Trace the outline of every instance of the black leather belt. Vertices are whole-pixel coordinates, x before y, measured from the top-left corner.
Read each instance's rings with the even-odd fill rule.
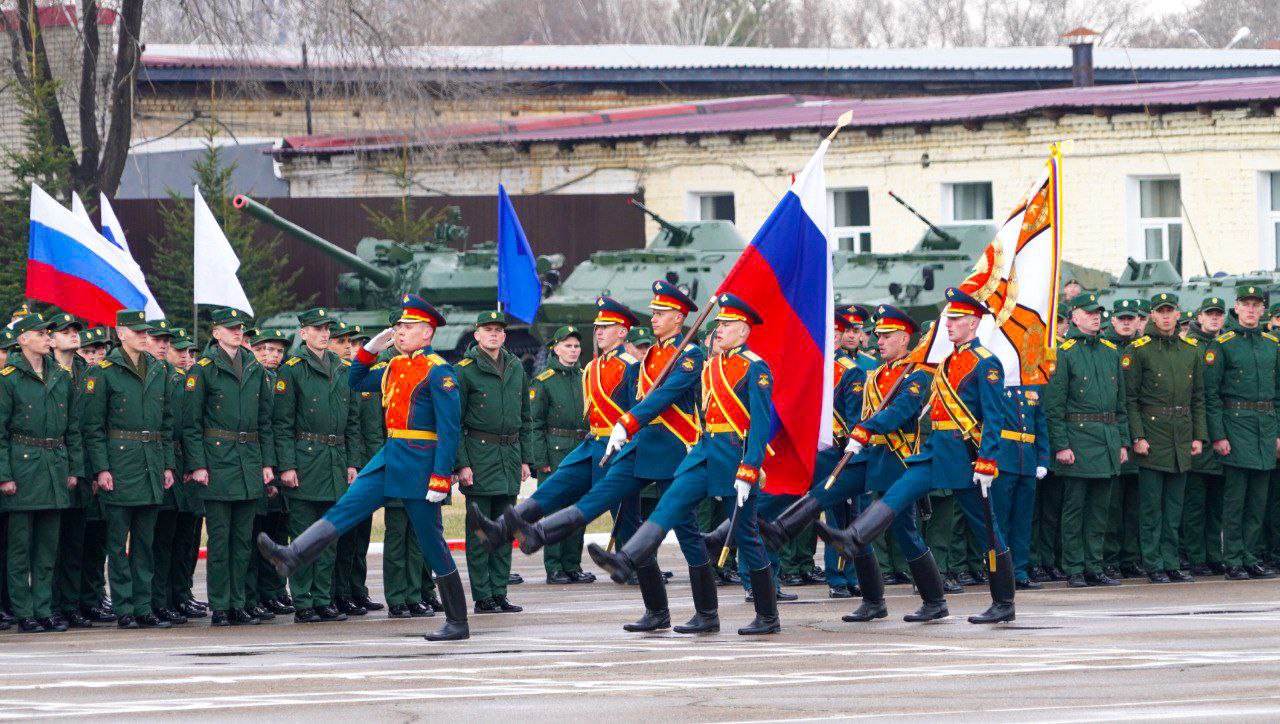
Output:
[[[107,435],[109,439],[155,443],[161,441],[161,433],[157,431],[133,431],[113,429],[109,429]]]
[[[257,431],[247,432],[239,432],[209,428],[205,428],[203,432],[205,437],[217,440],[222,440],[240,443],[257,443],[259,439]]]
[[[553,436],[576,438],[581,438],[585,436],[588,430],[584,428],[580,429],[574,429],[551,427],[547,427],[547,434]]]
[[[1068,413],[1064,416],[1067,422],[1098,422],[1110,424],[1115,424],[1117,421],[1116,413],[1112,412],[1104,413]]]
[[[345,435],[330,435],[302,432],[297,432],[294,439],[332,446],[344,445],[346,441]]]
[[[1232,400],[1223,400],[1223,406],[1225,409],[1238,410],[1250,410],[1259,412],[1270,413],[1274,411],[1274,402],[1269,400],[1252,402]]]
[[[1187,417],[1190,415],[1190,408],[1186,406],[1148,406],[1144,405],[1142,408],[1143,413],[1152,416]]]
[[[519,434],[502,435],[487,433],[468,429],[465,433],[468,437],[479,441],[482,443],[504,445],[513,445],[519,443]]]
[[[65,442],[63,437],[49,438],[40,438],[17,434],[11,434],[10,437],[11,442],[33,447],[38,447],[51,450],[54,450],[65,447]]]

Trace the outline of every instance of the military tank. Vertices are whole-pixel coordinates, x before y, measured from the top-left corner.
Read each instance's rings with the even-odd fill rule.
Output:
[[[343,321],[375,332],[387,327],[388,312],[399,307],[401,295],[408,292],[418,293],[438,307],[448,323],[436,331],[433,347],[451,361],[458,358],[469,346],[475,318],[482,311],[496,309],[497,251],[495,242],[476,243],[461,251],[448,244],[465,242],[467,233],[456,207],[451,207],[446,221],[438,225],[433,241],[407,245],[389,239],[361,238],[354,253],[337,246],[281,216],[264,205],[240,194],[233,199],[234,207],[333,258],[350,271],[340,274],[337,286],[338,313]],[[526,325],[514,324],[508,328],[507,349],[522,357],[534,357],[541,347]],[[555,286],[564,258],[558,254],[537,257],[538,270],[548,288]],[[291,332],[297,330],[296,312],[278,314],[258,322],[263,327],[279,328]]]

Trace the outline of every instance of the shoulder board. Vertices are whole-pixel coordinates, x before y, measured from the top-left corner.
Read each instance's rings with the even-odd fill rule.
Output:
[[[638,363],[638,359],[629,354],[624,352],[618,355],[618,358],[623,360],[626,364],[633,364]]]
[[[290,358],[285,362],[286,366],[293,366],[301,362],[303,358],[296,356]]]
[[[1218,343],[1223,343],[1235,337],[1236,333],[1233,331],[1228,331],[1216,337],[1215,341]]]
[[[978,347],[973,350],[978,354],[978,356],[984,359],[989,358],[993,356],[991,352],[984,347]]]
[[[547,369],[535,377],[535,381],[544,381],[552,377],[556,372],[552,369]]]
[[[68,366],[60,364],[59,362],[59,365],[62,369],[68,373],[72,373],[72,368]]]
[[[446,360],[442,356],[437,353],[433,353],[428,355],[428,359],[435,365],[446,364]]]
[[[1105,339],[1100,339],[1101,343],[1113,350],[1118,349],[1118,346],[1113,342],[1109,340]]]
[[[846,369],[854,369],[858,366],[851,358],[845,357],[841,357],[836,360],[838,364]]]
[[[1198,342],[1195,338],[1188,336],[1182,340],[1191,346],[1198,346]]]
[[[207,357],[203,357],[196,363],[200,366],[204,367],[212,364],[212,359]]]
[[[107,360],[103,360],[98,363],[98,366],[104,369],[111,367],[113,363]]]
[[[379,362],[373,365],[370,369],[380,369],[388,367],[388,362]]]
[[[1151,337],[1146,335],[1145,335],[1137,339],[1132,342],[1131,345],[1134,349],[1141,347],[1151,341]]]
[[[465,367],[473,363],[473,358],[464,358],[457,363],[457,367]]]
[[[1077,343],[1077,339],[1070,339],[1063,342],[1059,345],[1059,349],[1063,350],[1067,350],[1073,347]]]
[[[761,357],[755,353],[749,350],[745,350],[740,354],[745,358],[753,362],[760,362],[764,360]]]
[[[344,359],[341,360],[343,366],[349,366],[352,364],[350,360],[344,358]]]
[[[1269,332],[1262,332],[1261,335],[1262,336],[1270,341],[1280,343],[1280,338]]]
[[[11,365],[7,365],[2,369],[0,369],[0,376],[7,376],[15,371],[15,367]]]

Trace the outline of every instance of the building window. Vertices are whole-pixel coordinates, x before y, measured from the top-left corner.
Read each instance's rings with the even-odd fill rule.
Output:
[[[832,216],[833,235],[837,242],[837,248],[862,253],[872,252],[871,244],[872,232],[870,224],[869,193],[867,189],[842,189],[830,191],[830,204]]]
[[[1264,175],[1268,177],[1269,194],[1265,196],[1264,211],[1264,219],[1265,231],[1269,236],[1269,244],[1274,256],[1273,268],[1280,269],[1280,172],[1271,172]]]
[[[734,197],[733,193],[694,193],[690,195],[691,216],[700,221],[722,220],[732,222],[736,221],[735,216]]]
[[[951,222],[985,222],[993,220],[993,201],[992,184],[988,182],[966,182],[964,183],[943,184],[943,193],[944,219]]]
[[[1138,180],[1138,231],[1145,260],[1166,259],[1174,266],[1178,273],[1182,274],[1182,220],[1179,178],[1149,178]]]

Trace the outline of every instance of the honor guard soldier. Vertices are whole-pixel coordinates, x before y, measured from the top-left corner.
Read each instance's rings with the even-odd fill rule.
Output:
[[[54,616],[52,597],[61,515],[71,505],[78,477],[84,477],[79,423],[70,419],[77,396],[72,386],[71,371],[59,365],[51,354],[53,343],[48,330],[51,323],[40,314],[28,313],[11,324],[19,348],[7,357],[7,364],[0,371],[0,512],[7,514],[6,562],[9,599],[20,629],[25,632],[66,631],[68,623]]]
[[[653,297],[649,304],[654,342],[638,365],[637,402],[613,424],[605,453],[612,456],[605,477],[577,502],[534,524],[523,523],[517,515],[510,516],[523,552],[529,554],[581,530],[593,519],[616,507],[615,541],[620,545],[627,543],[640,525],[640,493],[653,484],[664,497],[680,464],[700,436],[696,417],[697,387],[706,353],[699,347],[690,345],[676,355],[684,321],[698,307],[680,288],[662,280],[652,283]],[[674,629],[682,634],[718,630],[716,585],[707,550],[691,509],[674,528],[688,565],[696,613],[691,621]],[[671,626],[664,576],[655,559],[638,565],[635,572],[646,611],[640,620],[624,626],[627,631],[653,631]],[[672,370],[659,386],[657,378],[670,362]]]
[[[318,521],[296,536],[288,546],[280,546],[264,535],[258,536],[259,551],[275,564],[281,575],[292,576],[301,567],[312,564],[325,548],[384,504],[387,498],[401,498],[424,555],[437,577],[447,618],[442,628],[425,636],[428,641],[468,639],[469,635],[465,597],[460,576],[443,535],[440,504],[448,497],[460,433],[459,387],[453,368],[430,348],[436,329],[446,321],[436,309],[417,294],[402,296],[402,312],[397,325],[379,333],[358,351],[349,373],[349,386],[357,392],[380,392],[385,411],[387,442],[365,466],[340,500]],[[399,353],[384,367],[377,366],[377,356],[392,345],[393,336]]]
[[[184,385],[186,400],[183,450],[193,482],[201,487],[208,529],[207,561],[209,605],[213,611],[211,626],[257,625],[260,621],[246,610],[246,586],[251,564],[252,526],[266,487],[273,481],[274,449],[271,436],[271,390],[264,367],[243,347],[245,324],[251,320],[240,310],[219,307],[212,314],[212,333],[215,341],[194,364]]]
[[[1177,337],[1178,297],[1169,292],[1156,294],[1151,300],[1151,322],[1145,334],[1126,347],[1120,361],[1124,372],[1130,433],[1139,467],[1139,534],[1143,562],[1151,582],[1190,581],[1191,577],[1180,571],[1179,540],[1186,476],[1194,457],[1202,453],[1203,440],[1207,437],[1202,356],[1207,352],[1196,340]]]
[[[171,390],[166,364],[155,359],[150,352],[152,324],[146,321],[142,311],[124,310],[117,312],[116,334],[121,344],[87,374],[84,386],[83,431],[94,485],[102,502],[107,524],[108,565],[111,594],[120,629],[169,628],[171,620],[156,615],[152,588],[156,580],[154,542],[160,506],[175,481],[174,469]]]
[[[1196,456],[1188,473],[1182,521],[1181,543],[1192,576],[1222,575],[1227,571],[1223,562],[1223,525],[1222,516],[1223,494],[1223,460],[1206,444],[1200,455]],[[1226,304],[1222,298],[1210,297],[1202,301],[1186,336],[1193,338],[1207,350],[1217,336],[1223,333],[1226,320]],[[1208,400],[1206,396],[1206,424],[1208,424]],[[1205,374],[1206,394],[1208,381],[1206,368]]]
[[[1118,482],[1121,464],[1128,460],[1129,436],[1124,383],[1117,344],[1100,336],[1102,306],[1094,293],[1084,293],[1071,300],[1072,328],[1059,346],[1055,371],[1045,390],[1045,411],[1054,471],[1063,484],[1062,530],[1064,570],[1072,587],[1120,584],[1105,571],[1103,548],[1112,489]]]
[[[540,483],[544,482],[588,433],[583,392],[583,370],[578,361],[582,351],[581,334],[573,326],[563,326],[556,331],[547,345],[550,352],[545,370],[533,378],[529,391],[531,427],[530,434],[530,457]],[[595,581],[595,576],[582,570],[581,564],[584,542],[584,531],[579,531],[560,542],[546,546],[543,552],[547,584],[566,584]]]
[[[85,582],[83,566],[85,542],[86,509],[93,500],[92,480],[81,479],[72,493],[71,506],[63,511],[59,531],[59,542],[54,581],[54,615],[67,622],[72,628],[89,628],[93,623],[79,611],[79,606]],[[88,364],[77,352],[80,347],[84,325],[70,314],[60,313],[50,317],[54,358],[60,366],[71,371],[76,398],[71,418],[74,424],[82,425],[83,416],[81,410],[83,402],[81,393]],[[84,457],[83,445],[79,453]]]
[[[717,332],[718,353],[702,367],[704,433],[674,472],[675,478],[653,514],[615,554],[591,543],[588,554],[618,583],[625,583],[635,569],[651,562],[668,531],[688,521],[696,506],[709,497],[720,498],[725,509],[738,508],[736,529],[732,531],[740,556],[745,559],[750,573],[756,618],[737,632],[743,635],[767,634],[780,632],[775,585],[764,545],[759,536],[756,520],[757,486],[763,482],[761,470],[769,443],[773,377],[766,362],[745,346],[754,325],[764,322],[758,313],[736,294],[720,293]],[[703,616],[702,607],[715,605],[715,586],[701,588],[707,599],[694,602],[700,608],[689,629],[719,630],[718,617]],[[692,551],[684,548],[687,560]],[[610,447],[618,443],[613,435]]]
[[[951,287],[946,290],[945,331],[955,349],[937,366],[928,407],[932,430],[919,452],[905,459],[907,469],[882,498],[870,504],[844,532],[824,531],[827,541],[851,559],[862,553],[901,515],[910,515],[913,504],[935,488],[951,488],[977,540],[985,544],[994,539],[994,569],[989,580],[993,603],[985,613],[969,617],[970,623],[1000,623],[1014,620],[1015,582],[1011,555],[993,519],[989,531],[983,503],[998,472],[996,460],[1007,410],[1004,400],[1004,378],[1000,361],[980,344],[976,336],[981,317],[990,311],[962,288]]]
[[[326,308],[314,308],[298,315],[302,347],[280,367],[273,386],[273,436],[275,440],[278,482],[288,500],[289,529],[294,538],[314,524],[331,508],[356,478],[357,469],[349,463],[361,455],[358,396],[347,384],[350,363],[329,350],[329,335],[335,321]],[[300,568],[289,579],[295,607],[295,623],[341,620],[347,618],[331,601],[335,555],[334,549],[326,547],[312,565]]]
[[[1223,556],[1227,580],[1268,579],[1276,576],[1259,558],[1270,475],[1280,451],[1280,432],[1277,428],[1276,401],[1280,396],[1280,338],[1262,329],[1261,318],[1266,308],[1262,289],[1252,284],[1237,285],[1233,324],[1204,351],[1204,400],[1209,439],[1223,466],[1222,523]]]

